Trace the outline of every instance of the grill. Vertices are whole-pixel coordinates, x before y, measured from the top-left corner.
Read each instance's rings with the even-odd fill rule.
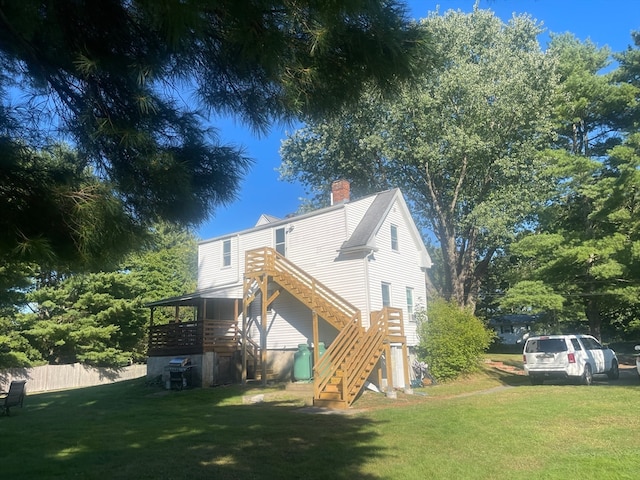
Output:
[[[165,368],[166,388],[169,389],[174,389],[181,390],[184,388],[188,388],[192,386],[193,366],[191,365],[191,361],[189,357],[176,357],[171,360]]]

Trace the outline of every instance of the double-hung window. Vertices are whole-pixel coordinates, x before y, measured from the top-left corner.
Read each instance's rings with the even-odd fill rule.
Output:
[[[414,293],[413,288],[409,287],[406,287],[406,298],[407,312],[409,317],[409,321],[411,322],[415,322],[414,301]]]
[[[223,241],[223,245],[222,264],[223,267],[227,267],[231,266],[231,241],[232,240],[228,239]]]
[[[286,255],[285,229],[284,226],[283,228],[279,228],[275,230],[275,250],[280,254],[284,256]]]
[[[391,285],[388,283],[383,282],[381,285],[382,299],[383,308],[384,307],[390,307],[391,305]]]
[[[398,235],[398,231],[397,226],[392,224],[390,228],[391,242],[391,247],[393,251],[399,251]]]

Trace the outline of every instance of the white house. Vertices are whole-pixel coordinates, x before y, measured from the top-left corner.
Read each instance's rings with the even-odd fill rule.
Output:
[[[150,369],[156,374],[168,355],[190,355],[199,365],[198,377],[203,384],[219,383],[234,375],[244,378],[253,374],[272,375],[282,379],[290,377],[299,345],[314,347],[314,365],[320,369],[320,348],[323,343],[332,356],[342,341],[340,333],[346,325],[355,324],[361,329],[353,333],[354,338],[369,330],[383,329],[386,336],[375,350],[370,363],[384,357],[394,387],[407,387],[407,355],[418,342],[414,314],[417,309],[426,307],[426,271],[431,265],[431,260],[400,190],[394,189],[350,201],[349,182],[342,180],[333,183],[332,203],[329,207],[283,219],[262,215],[253,228],[202,241],[198,248],[198,287],[194,294],[149,304],[151,308],[169,305],[197,307],[196,321],[188,325],[152,326],[150,349]],[[167,336],[167,328],[183,331],[192,327],[200,337],[193,352],[167,341],[177,330]],[[253,372],[250,363],[252,358],[255,362]],[[345,367],[333,367],[339,371]]]

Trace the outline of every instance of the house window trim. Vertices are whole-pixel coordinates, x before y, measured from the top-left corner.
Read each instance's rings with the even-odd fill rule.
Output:
[[[221,264],[223,269],[231,268],[232,264],[232,244],[231,239],[227,239],[222,241],[222,262]],[[228,252],[225,251],[225,246],[228,245]],[[228,259],[228,264],[227,262]]]
[[[392,287],[391,283],[382,281],[384,282],[381,282],[381,293],[382,307],[391,307],[392,305]],[[385,286],[387,289],[388,297],[388,301],[386,305],[385,302]]]
[[[273,236],[274,244],[274,248],[277,252],[286,257],[287,249],[287,241],[286,236],[287,238],[285,227],[282,227],[274,229],[274,238]],[[278,242],[278,233],[280,230],[282,233],[282,242]],[[279,250],[279,246],[282,246],[282,251]]]
[[[406,286],[406,300],[408,319],[410,323],[416,323],[415,312],[415,307],[414,288]]]
[[[391,250],[395,252],[399,252],[398,226],[395,224],[390,224],[390,236]]]

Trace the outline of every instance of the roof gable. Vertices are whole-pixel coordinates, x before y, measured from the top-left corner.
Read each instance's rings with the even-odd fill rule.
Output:
[[[369,207],[349,238],[342,244],[341,251],[345,253],[353,251],[364,250],[369,250],[376,251],[377,247],[375,242],[377,234],[394,205],[398,206],[407,226],[409,230],[413,241],[420,255],[420,266],[424,268],[431,268],[432,262],[402,194],[398,188],[379,193]]]
[[[261,215],[256,225],[252,228],[201,241],[200,245],[237,235],[249,235],[260,230],[282,226],[312,217],[321,216],[337,210],[348,209],[352,214],[359,209],[355,205],[359,205],[362,209],[362,202],[371,202],[362,216],[358,221],[357,216],[362,213],[356,213],[354,219],[357,223],[351,234],[340,246],[340,252],[345,253],[360,251],[377,251],[375,242],[377,234],[392,208],[397,205],[418,251],[420,256],[420,266],[424,268],[431,268],[432,262],[402,194],[399,189],[395,188],[345,203],[341,203],[319,209],[311,212],[282,219],[266,214]]]
[[[347,251],[358,250],[364,248],[375,248],[375,236],[391,208],[394,202],[398,189],[393,189],[377,194],[375,199],[369,207],[349,238],[342,244],[341,251]]]
[[[255,226],[256,227],[260,226],[277,222],[281,220],[280,218],[270,215],[266,214],[262,214],[256,223]]]

